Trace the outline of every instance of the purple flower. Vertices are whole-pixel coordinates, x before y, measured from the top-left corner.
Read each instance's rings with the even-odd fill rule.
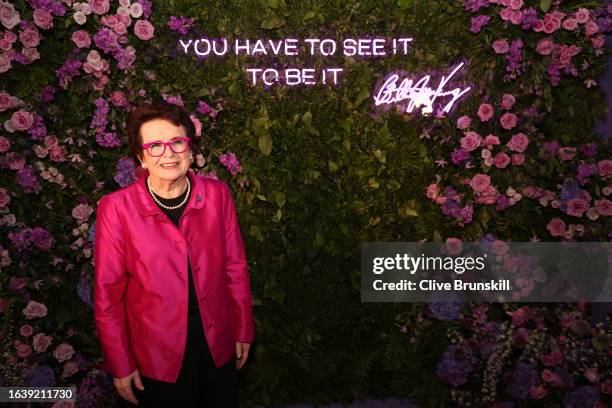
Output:
[[[599,394],[598,390],[591,386],[583,386],[573,391],[566,396],[564,403],[565,408],[593,408],[600,400]]]
[[[596,155],[597,153],[597,143],[593,142],[589,143],[587,143],[580,146],[580,153],[586,157],[592,157]]]
[[[594,174],[595,174],[596,170],[596,165],[592,164],[579,164],[577,170],[577,174],[576,179],[577,179],[579,183],[583,184],[587,179],[589,177]]]
[[[53,85],[48,85],[43,88],[43,89],[41,93],[41,97],[43,102],[48,103],[52,102],[55,98],[54,92],[55,94],[56,89]]]
[[[52,387],[55,383],[55,379],[53,369],[47,365],[39,366],[27,375],[24,381],[28,386],[35,387]]]
[[[95,33],[93,37],[94,42],[99,49],[108,54],[113,54],[120,46],[118,42],[118,36],[111,30],[105,27]]]
[[[478,11],[481,8],[485,8],[489,6],[489,1],[487,0],[467,0],[464,7],[466,10],[473,13]]]
[[[28,0],[29,5],[33,9],[42,9],[48,11],[55,16],[64,16],[66,12],[66,9],[62,2],[55,0]]]
[[[41,227],[36,227],[30,230],[30,238],[34,245],[41,250],[46,251],[50,249],[54,242],[54,240],[50,232]]]
[[[92,292],[92,286],[90,280],[88,278],[86,273],[81,273],[77,286],[77,294],[79,298],[91,308],[93,309]]]
[[[33,140],[40,140],[44,138],[47,134],[46,128],[44,122],[44,120],[42,116],[35,113],[33,123],[28,132]]]
[[[471,350],[464,346],[450,345],[446,351],[437,367],[436,374],[443,383],[450,384],[455,387],[464,384],[467,380],[468,375],[477,367],[478,363]]]
[[[101,131],[96,133],[96,140],[100,146],[111,148],[117,147],[121,146],[121,141],[117,136],[115,132],[109,132]]]
[[[22,251],[31,248],[31,241],[29,240],[28,233],[27,229],[17,231],[12,231],[8,233],[8,237],[11,242],[12,246],[16,248],[17,250]]]
[[[67,89],[68,85],[72,82],[73,78],[79,75],[79,70],[82,66],[82,62],[75,60],[68,59],[64,63],[62,67],[57,70],[55,74],[58,79],[59,85],[62,89]]]
[[[137,0],[134,2],[140,3],[142,7],[143,11],[143,16],[141,16],[145,19],[149,19],[150,16],[152,11],[152,1],[148,0]]]
[[[496,206],[496,211],[502,211],[506,209],[511,206],[509,198],[506,195],[500,194],[497,199]]]
[[[126,157],[119,159],[116,165],[116,173],[113,179],[122,187],[132,184],[135,180],[134,175],[134,171],[136,166],[132,158]]]
[[[555,155],[558,151],[560,149],[560,145],[558,141],[557,140],[553,140],[553,141],[544,142],[542,146],[544,151],[548,154],[551,155]]]
[[[24,191],[27,193],[38,193],[41,187],[35,171],[34,167],[30,165],[26,165],[21,169],[17,173],[18,184],[22,186]]]
[[[235,154],[231,152],[224,154],[219,156],[219,161],[223,164],[233,177],[237,174],[243,170]]]
[[[179,33],[180,34],[184,35],[188,34],[188,29],[192,26],[194,22],[194,18],[188,18],[181,16],[179,17],[175,16],[171,16],[168,24],[171,30]]]
[[[490,20],[490,16],[484,15],[479,15],[471,18],[471,26],[470,31],[474,33],[477,33],[481,31],[482,27],[483,27],[488,24]]]
[[[530,30],[535,24],[538,20],[538,13],[536,9],[532,7],[529,7],[524,10],[523,9],[522,23],[521,28],[524,30]]]
[[[506,390],[511,397],[516,400],[524,400],[528,398],[530,389],[539,385],[539,381],[538,372],[533,364],[525,363],[520,363],[512,373],[510,383]]]
[[[434,302],[428,303],[428,307],[432,314],[434,318],[441,320],[448,321],[460,319],[462,317],[461,310],[461,302],[453,299],[454,298],[458,298],[451,293],[448,297],[450,299],[443,299],[444,297],[441,292],[435,292],[432,297],[437,298]]]
[[[169,95],[162,93],[162,97],[165,102],[179,106],[184,107],[184,103],[181,96],[175,96]]]
[[[454,150],[451,155],[451,159],[453,163],[453,164],[458,165],[465,161],[466,161],[470,158],[470,154],[467,150],[463,148],[459,148]]]

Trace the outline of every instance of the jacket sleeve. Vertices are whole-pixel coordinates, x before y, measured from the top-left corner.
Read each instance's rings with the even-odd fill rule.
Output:
[[[234,201],[229,186],[223,181],[223,210],[226,233],[226,272],[228,280],[228,287],[231,300],[232,311],[234,318],[234,333],[236,337],[236,341],[248,343],[252,343],[254,338],[254,327],[252,311],[252,300],[250,290],[250,285],[248,267],[246,259],[243,241],[241,236],[239,224]]]
[[[97,210],[94,243],[94,264],[95,268],[94,289],[94,316],[99,338],[105,361],[101,366],[113,376],[119,378],[124,377],[136,369],[135,361],[130,351],[126,324],[125,307],[125,297],[127,281],[126,266],[126,253],[121,221],[112,200],[107,195],[100,200]]]

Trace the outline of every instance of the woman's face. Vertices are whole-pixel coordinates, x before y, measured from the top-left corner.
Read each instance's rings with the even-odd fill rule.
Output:
[[[142,151],[142,160],[149,172],[151,178],[153,182],[166,181],[174,181],[186,175],[191,163],[191,152],[190,148],[181,153],[176,153],[167,145],[164,152],[161,156],[155,157],[151,156],[147,150]],[[160,141],[166,142],[178,137],[186,137],[186,130],[181,126],[177,126],[166,120],[162,119],[155,119],[142,124],[140,130],[143,145],[151,142]],[[169,168],[168,164],[175,164]]]

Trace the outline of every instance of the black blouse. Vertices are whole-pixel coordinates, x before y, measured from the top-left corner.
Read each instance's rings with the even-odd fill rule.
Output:
[[[199,313],[199,308],[197,300],[197,294],[195,290],[194,282],[193,282],[191,266],[189,262],[189,258],[187,258],[188,262],[188,284],[189,288],[188,297],[189,313]],[[179,226],[179,221],[180,217],[190,198],[187,198],[187,202],[179,208],[173,209],[166,209],[158,205],[158,206],[170,219],[178,228]],[[174,206],[179,204],[185,197],[187,193],[186,189],[181,195],[175,198],[164,198],[154,193],[155,197],[163,204],[167,206]]]

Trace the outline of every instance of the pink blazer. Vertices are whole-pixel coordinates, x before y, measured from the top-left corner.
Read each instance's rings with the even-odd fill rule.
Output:
[[[231,190],[226,183],[195,174],[190,170],[188,174],[192,187],[191,196],[180,218],[179,228],[160,210],[147,191],[145,180],[148,170],[134,183],[102,197],[98,205],[95,228],[94,255],[95,274],[94,285],[94,316],[100,342],[105,359],[101,366],[114,377],[124,377],[138,368],[146,377],[168,382],[175,382],[178,376],[186,344],[187,326],[188,275],[187,254],[190,261],[205,334],[215,365],[219,367],[235,356],[235,342],[253,342],[254,330],[248,268]]]

